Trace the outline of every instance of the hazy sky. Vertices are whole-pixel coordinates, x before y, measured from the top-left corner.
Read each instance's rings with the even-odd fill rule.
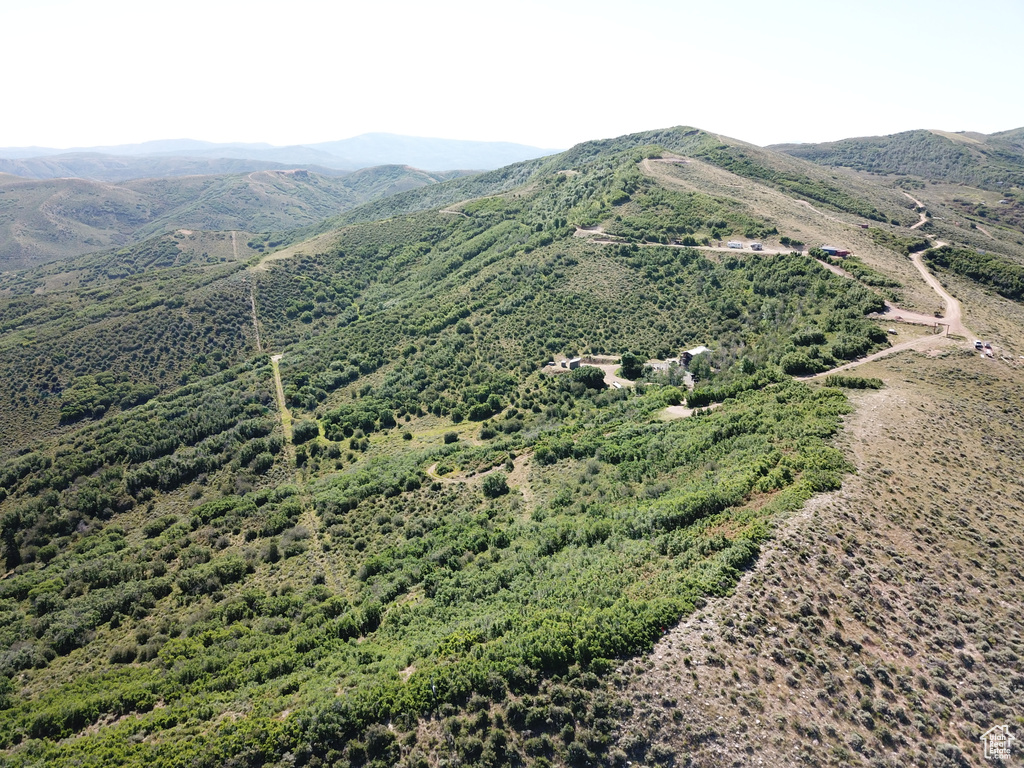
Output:
[[[833,0],[559,0],[489,3],[484,0],[238,1],[0,0],[1,146],[84,146],[176,138],[297,144],[339,139],[374,131],[449,138],[511,141],[551,148],[643,130],[685,123],[758,144],[788,141],[818,141],[923,128],[991,132],[1024,126],[1024,87],[1019,52],[1024,25],[1024,0],[862,0],[840,3]]]

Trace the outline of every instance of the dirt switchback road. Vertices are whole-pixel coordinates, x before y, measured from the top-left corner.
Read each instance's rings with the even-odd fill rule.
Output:
[[[902,193],[915,204],[919,210],[919,221],[910,227],[911,230],[916,230],[925,224],[927,220],[927,217],[924,204],[906,192]]]
[[[927,284],[938,294],[945,304],[945,309],[943,321],[948,327],[948,333],[967,337],[974,336],[962,323],[962,308],[960,302],[948,293],[936,277],[930,273],[923,262],[922,253],[912,254],[912,261]],[[945,245],[939,241],[936,241],[937,246]]]

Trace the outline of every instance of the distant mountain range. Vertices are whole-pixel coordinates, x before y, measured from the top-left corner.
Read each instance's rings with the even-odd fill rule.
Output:
[[[154,141],[136,144],[59,149],[39,147],[0,148],[0,172],[36,179],[72,177],[103,181],[122,181],[130,179],[202,174],[239,173],[260,170],[281,170],[300,166],[325,174],[383,165],[405,165],[428,171],[464,170],[489,170],[560,151],[504,142],[465,141],[371,133],[342,140],[315,144],[278,147],[269,144],[215,143],[185,139]]]

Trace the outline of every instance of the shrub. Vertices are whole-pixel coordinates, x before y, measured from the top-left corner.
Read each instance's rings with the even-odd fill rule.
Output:
[[[602,370],[593,366],[581,366],[571,372],[570,377],[573,382],[577,382],[582,384],[589,389],[603,389],[605,385],[604,382],[604,374]]]
[[[110,662],[116,664],[127,664],[135,661],[137,654],[137,648],[133,643],[132,645],[116,646],[111,650],[108,657]]]
[[[631,380],[639,379],[642,375],[643,371],[643,360],[637,355],[628,351],[621,356],[621,373],[624,378]]]
[[[839,375],[839,374],[828,375],[824,380],[825,386],[832,387],[842,387],[856,389],[880,389],[883,384],[882,379]]]
[[[153,538],[159,535],[177,521],[177,517],[173,515],[167,515],[145,524],[142,529],[143,533],[146,538]]]
[[[259,454],[254,458],[251,466],[253,471],[257,474],[263,474],[269,470],[273,465],[274,461],[273,455],[267,451]]]
[[[301,444],[318,436],[319,434],[319,426],[317,422],[313,420],[303,420],[294,425],[293,432],[293,440],[296,445]]]
[[[503,472],[495,472],[485,477],[483,483],[483,492],[486,497],[491,498],[495,498],[508,493],[510,489],[507,483],[507,475]]]
[[[2,710],[10,707],[13,699],[14,687],[9,677],[0,674],[0,710]]]
[[[664,401],[667,405],[679,405],[684,400],[684,392],[677,387],[670,386],[663,389],[661,394]]]

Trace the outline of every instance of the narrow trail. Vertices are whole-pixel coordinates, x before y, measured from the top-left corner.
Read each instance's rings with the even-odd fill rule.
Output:
[[[282,353],[271,356],[271,363],[275,384],[275,392],[285,440],[285,450],[289,455],[293,467],[294,465],[294,449],[291,420],[291,416],[286,404],[280,372],[279,361],[283,358]]]
[[[850,223],[837,218],[825,213],[822,211],[816,208],[807,201],[801,200],[796,200],[797,203],[804,206],[815,213],[830,221],[852,227]]]
[[[314,574],[322,574],[329,589],[338,594],[343,594],[347,591],[339,582],[334,570],[328,563],[321,534],[322,522],[310,500],[302,470],[296,467],[296,453],[293,440],[292,419],[286,404],[279,364],[282,354],[276,354],[271,357],[271,363],[275,385],[275,393],[284,436],[284,446],[285,458],[290,467],[294,468],[294,478],[299,491],[299,498],[302,509],[299,522],[310,533],[311,545],[308,551],[314,567]]]
[[[256,348],[258,353],[262,353],[263,349],[260,332],[254,289],[254,284],[250,284],[250,297],[251,311],[255,335]]]
[[[945,336],[922,336],[890,347],[862,358],[814,375],[793,377],[800,381],[807,381],[822,378],[854,368],[864,364],[908,350],[926,350],[945,345],[955,343]]]
[[[685,405],[681,405],[667,406],[661,413],[662,419],[668,421],[692,416],[695,411],[710,411],[722,406],[723,402],[715,402],[702,407],[696,408],[690,408]]]
[[[821,260],[817,260],[820,265],[836,275],[844,278],[853,280],[854,279],[853,275],[840,267]]]
[[[513,470],[509,475],[508,481],[510,486],[522,494],[525,505],[526,516],[536,503],[536,498],[529,481],[530,467],[529,463],[532,456],[532,451],[527,451],[513,460]]]
[[[466,478],[449,477],[438,474],[437,470],[438,466],[438,462],[436,462],[426,469],[426,474],[434,481],[444,484],[455,484],[469,482]]]
[[[508,475],[508,483],[513,493],[518,491],[522,496],[528,511],[536,504],[536,497],[529,480],[529,463],[532,456],[532,450],[528,450],[513,460],[513,470]],[[426,469],[426,474],[433,481],[448,485],[466,485],[480,481],[489,474],[499,471],[506,471],[499,467],[495,467],[470,477],[461,474],[453,476],[438,475],[438,463],[436,462]]]
[[[237,235],[236,231],[231,231],[231,238],[233,250],[234,258],[237,262],[238,258]]]

